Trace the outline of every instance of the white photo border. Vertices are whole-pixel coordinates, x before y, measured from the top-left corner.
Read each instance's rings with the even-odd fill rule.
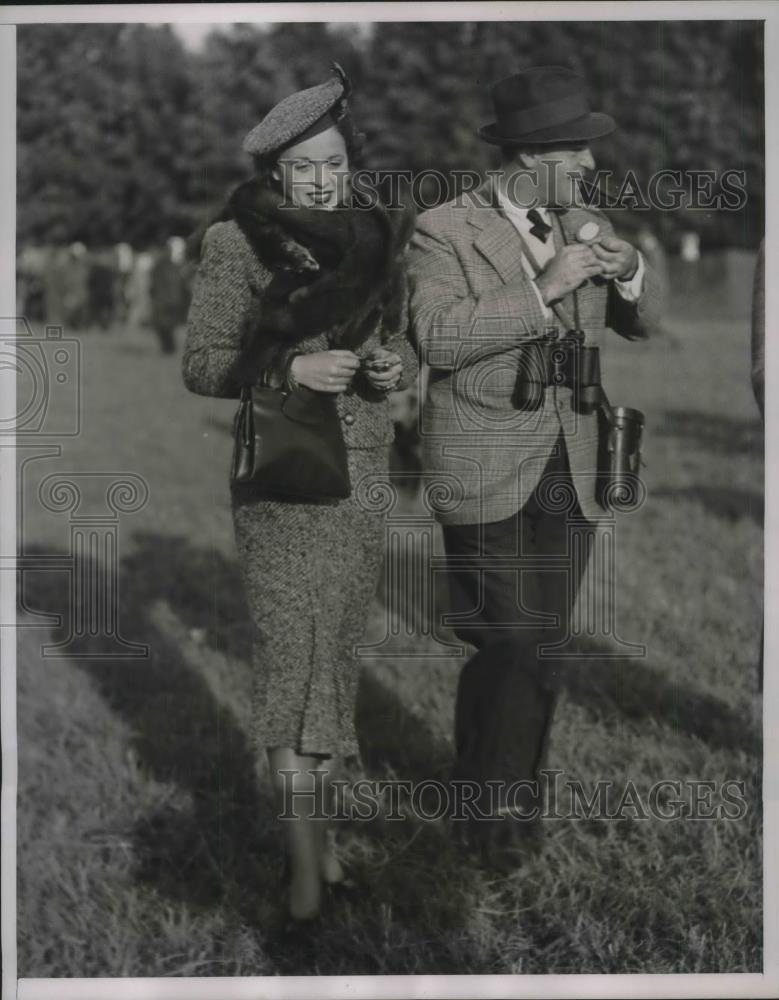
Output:
[[[239,998],[394,997],[774,997],[779,995],[779,899],[776,892],[779,867],[779,676],[773,672],[779,653],[779,615],[767,613],[779,607],[779,451],[779,345],[769,337],[766,344],[765,555],[764,806],[764,970],[762,974],[643,975],[453,976],[58,979],[16,979],[16,629],[0,625],[0,718],[2,722],[2,844],[0,853],[2,940],[2,1000],[93,1000],[136,1000],[235,1000]],[[766,178],[779,176],[778,139],[779,119],[779,5],[771,2],[673,2],[414,3],[308,3],[84,5],[6,6],[0,14],[0,122],[4,139],[0,161],[0,316],[15,316],[16,24],[124,22],[222,24],[234,23],[480,20],[485,21],[760,20],[765,22],[765,138]],[[15,450],[0,443],[0,559],[16,552]],[[779,276],[779,199],[766,199],[766,273]],[[15,572],[1,572],[0,577],[0,622],[13,621],[16,613]],[[15,371],[0,368],[0,416],[15,413]],[[767,329],[772,330],[779,319],[779,282],[768,280],[766,290]]]

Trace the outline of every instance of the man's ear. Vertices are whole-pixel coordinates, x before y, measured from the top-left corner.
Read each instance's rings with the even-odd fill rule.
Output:
[[[536,154],[525,152],[518,152],[516,159],[517,163],[522,167],[529,170],[533,170],[537,168],[538,162],[538,158]]]

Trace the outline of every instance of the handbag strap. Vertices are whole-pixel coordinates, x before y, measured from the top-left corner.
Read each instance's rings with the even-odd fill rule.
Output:
[[[252,441],[252,437],[250,421],[249,417],[252,403],[252,397],[251,386],[246,385],[242,385],[240,392],[240,400],[238,409],[236,413],[234,426],[236,436],[240,434],[242,442],[245,447],[249,447]]]

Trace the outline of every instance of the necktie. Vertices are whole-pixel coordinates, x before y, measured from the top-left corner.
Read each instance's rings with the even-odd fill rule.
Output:
[[[543,221],[539,211],[534,208],[527,211],[527,217],[531,225],[530,233],[544,243],[545,243],[552,228],[550,225]]]

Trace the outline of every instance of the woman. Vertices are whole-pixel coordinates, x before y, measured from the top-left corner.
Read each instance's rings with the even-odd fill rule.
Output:
[[[241,386],[262,380],[334,394],[349,458],[352,495],[343,501],[313,503],[262,499],[247,486],[232,485],[235,536],[256,633],[253,661],[255,741],[268,750],[271,773],[282,806],[285,792],[312,791],[322,816],[326,789],[338,759],[359,753],[354,724],[357,672],[353,649],[361,637],[382,561],[384,528],[381,517],[361,506],[356,486],[363,477],[386,475],[393,432],[387,394],[406,385],[416,374],[416,356],[406,336],[406,292],[403,250],[414,224],[408,212],[386,210],[377,203],[354,203],[349,182],[360,141],[347,108],[348,84],[339,67],[331,80],[285,99],[245,138],[243,148],[253,156],[256,176],[233,192],[222,219],[206,231],[189,316],[183,371],[186,387],[199,394],[238,398]],[[290,881],[289,912],[294,920],[310,920],[320,912],[323,885],[345,878],[323,823],[303,816],[284,822]],[[284,770],[295,775],[285,784]]]

